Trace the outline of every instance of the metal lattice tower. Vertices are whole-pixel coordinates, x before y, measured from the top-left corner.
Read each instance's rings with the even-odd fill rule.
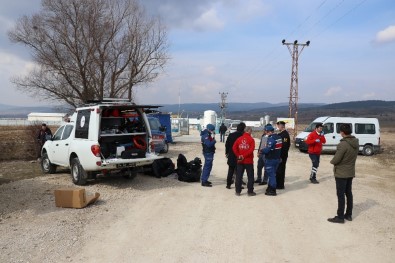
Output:
[[[294,126],[293,139],[294,141],[297,134],[297,128],[298,120],[297,116],[298,112],[298,59],[303,50],[305,46],[309,46],[310,42],[309,40],[304,44],[298,44],[297,39],[292,43],[286,43],[286,39],[282,40],[282,44],[287,46],[292,58],[292,65],[291,82],[290,86],[289,107],[289,118],[294,118]],[[299,47],[301,48],[299,52]]]
[[[228,93],[226,92],[224,92],[220,93],[222,92],[218,93],[221,95],[221,101],[219,105],[221,112],[221,122],[223,122],[225,120],[226,116],[226,109],[228,105],[226,102],[227,97]]]

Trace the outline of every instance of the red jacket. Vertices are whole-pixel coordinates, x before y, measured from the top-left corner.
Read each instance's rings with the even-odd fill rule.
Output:
[[[242,136],[237,139],[233,145],[232,149],[236,157],[243,156],[244,158],[242,161],[238,160],[239,165],[240,164],[253,164],[253,160],[254,156],[253,153],[255,149],[255,141],[251,136],[249,133],[245,132]]]
[[[316,131],[312,131],[307,137],[305,142],[308,144],[308,153],[311,154],[321,154],[322,150],[322,145],[326,143],[326,140],[324,135],[318,134]],[[317,139],[319,139],[319,142],[316,142]]]

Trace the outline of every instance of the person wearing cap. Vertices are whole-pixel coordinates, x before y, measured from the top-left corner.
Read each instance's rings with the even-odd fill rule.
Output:
[[[226,141],[225,146],[225,155],[227,159],[228,169],[227,179],[227,183],[226,188],[231,190],[231,186],[233,182],[233,177],[235,173],[237,165],[237,158],[232,149],[235,142],[238,138],[242,136],[246,127],[245,123],[241,122],[237,125],[236,132],[230,133]]]
[[[276,189],[277,185],[276,178],[276,173],[278,166],[280,162],[282,143],[282,138],[274,132],[274,127],[268,123],[265,127],[268,137],[266,147],[261,150],[265,155],[265,171],[268,176],[268,186],[266,190],[265,195],[276,196]]]
[[[288,132],[285,128],[285,123],[284,121],[280,121],[276,123],[279,131],[278,135],[282,138],[281,159],[281,161],[278,167],[276,174],[277,189],[284,189],[285,175],[286,165],[288,157],[288,154],[290,146],[290,137]]]
[[[257,158],[258,156],[257,169],[257,178],[254,183],[258,183],[260,185],[266,185],[268,180],[268,176],[266,172],[264,172],[264,175],[262,179],[262,171],[265,165],[265,156],[263,152],[262,151],[265,146],[266,148],[266,145],[268,137],[265,129],[263,129],[263,133],[261,137],[260,143],[258,149]]]
[[[323,130],[323,124],[319,123],[315,125],[315,130],[310,133],[307,137],[305,141],[308,146],[308,153],[310,158],[312,162],[312,165],[310,177],[310,182],[314,184],[319,184],[319,181],[317,181],[316,176],[320,161],[320,157],[322,150],[322,145],[326,143],[326,141]]]
[[[205,187],[212,187],[212,182],[208,181],[212,168],[215,150],[216,149],[215,147],[216,141],[213,135],[215,130],[215,126],[212,124],[208,124],[205,130],[202,131],[200,135],[201,135],[201,144],[202,144],[204,160],[205,160],[202,172],[201,179],[201,185]]]
[[[52,137],[52,133],[50,129],[47,127],[46,123],[42,123],[41,127],[37,134],[37,141],[39,145],[38,159],[39,158],[41,158],[41,150],[47,139],[47,137]]]
[[[248,192],[248,196],[254,196],[257,194],[253,191],[254,189],[254,173],[253,166],[254,160],[255,140],[251,135],[252,131],[252,127],[246,127],[243,135],[236,140],[232,148],[234,153],[237,158],[237,166],[235,187],[236,195],[239,197],[242,189],[242,178],[244,171],[246,171],[248,180],[247,183]]]

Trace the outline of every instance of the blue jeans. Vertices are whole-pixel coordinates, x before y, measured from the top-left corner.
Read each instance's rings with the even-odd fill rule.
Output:
[[[264,172],[263,181],[262,178],[262,169],[264,168],[265,164],[265,157],[266,156],[262,155],[258,158],[257,169],[257,180],[259,180],[261,182],[267,182],[268,180],[268,176],[266,171]]]
[[[272,188],[272,189],[276,189],[277,185],[276,178],[276,174],[278,166],[280,162],[280,159],[266,159],[265,162],[265,173],[267,173],[268,177],[268,186]]]
[[[211,172],[213,164],[214,154],[215,153],[203,153],[204,159],[204,164],[202,172],[201,179],[202,183],[207,182]]]

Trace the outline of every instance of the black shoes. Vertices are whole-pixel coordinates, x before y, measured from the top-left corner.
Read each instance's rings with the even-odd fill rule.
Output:
[[[235,194],[236,196],[240,196],[241,194],[237,192],[235,192]]]
[[[261,179],[257,179],[253,182],[256,183],[260,183],[261,181]]]
[[[242,180],[242,185],[246,185],[247,184],[243,181]]]
[[[270,187],[269,186],[266,190],[265,195],[271,196],[275,196],[277,195],[276,191],[277,190]]]
[[[248,196],[256,196],[256,193],[254,192],[248,192]]]
[[[261,182],[260,181],[259,185],[267,185],[267,182],[263,182],[265,181]]]
[[[313,184],[319,184],[319,181],[316,180],[316,178],[310,178],[310,182]]]
[[[227,189],[231,189],[231,186],[229,185],[226,186]]]
[[[212,187],[212,184],[207,181],[208,182],[203,182],[200,184],[204,187]]]
[[[277,186],[276,189],[280,189],[281,190],[286,188],[283,186]]]
[[[348,221],[352,221],[352,216],[350,215],[345,215],[344,218]]]
[[[332,223],[339,223],[343,224],[345,222],[344,219],[340,218],[337,216],[333,217],[335,218],[328,218],[327,220]]]
[[[272,191],[267,191],[269,192],[265,192],[265,195],[270,196],[276,196],[277,195],[276,192]]]

